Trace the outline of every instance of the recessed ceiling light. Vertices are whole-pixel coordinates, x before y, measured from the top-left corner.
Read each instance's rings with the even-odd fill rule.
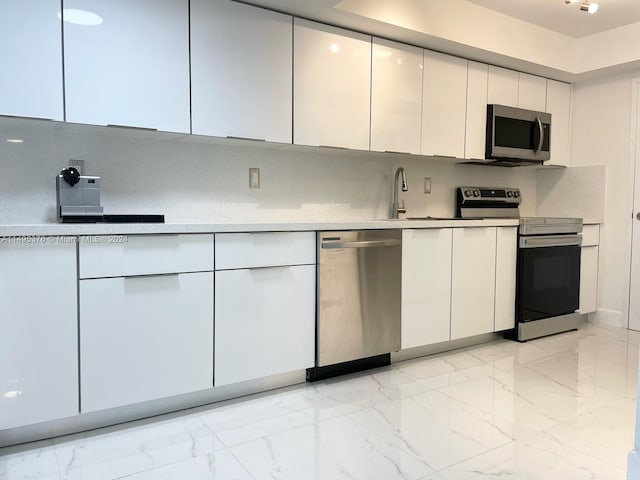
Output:
[[[58,18],[63,20],[69,23],[86,26],[93,26],[101,24],[103,21],[102,17],[101,17],[95,13],[89,11],[77,9],[63,9],[62,13],[58,11]]]
[[[10,138],[6,139],[6,142],[11,143],[20,144],[24,142],[24,140],[16,138]]]

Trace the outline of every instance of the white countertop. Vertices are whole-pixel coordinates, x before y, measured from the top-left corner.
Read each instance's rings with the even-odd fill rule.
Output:
[[[187,224],[171,223],[106,223],[72,224],[53,223],[33,224],[0,225],[0,237],[23,236],[105,235],[146,234],[171,234],[249,232],[274,231],[315,231],[332,230],[432,228],[465,227],[518,226],[518,219],[501,219],[467,220],[454,219],[440,220],[411,220],[372,219],[368,220],[334,221],[291,221],[253,222],[249,221],[229,223],[191,223]]]

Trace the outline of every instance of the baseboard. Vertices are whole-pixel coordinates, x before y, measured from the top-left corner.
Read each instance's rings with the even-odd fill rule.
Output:
[[[624,313],[620,311],[602,308],[598,308],[596,312],[588,314],[588,320],[598,324],[621,328],[627,328],[627,322]]]

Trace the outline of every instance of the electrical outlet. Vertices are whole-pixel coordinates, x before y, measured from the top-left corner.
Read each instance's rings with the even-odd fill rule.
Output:
[[[85,160],[77,159],[70,159],[69,162],[69,166],[75,168],[79,171],[80,175],[85,175],[86,173],[86,164]]]
[[[424,193],[426,194],[430,194],[431,192],[431,178],[429,177],[424,177]]]
[[[258,168],[250,168],[249,170],[250,182],[250,188],[253,189],[259,189],[260,187],[260,169]]]

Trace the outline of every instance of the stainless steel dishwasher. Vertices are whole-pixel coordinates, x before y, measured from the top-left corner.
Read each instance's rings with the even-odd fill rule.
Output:
[[[362,230],[358,231],[335,231],[318,233],[318,274],[316,367],[307,371],[307,380],[315,380],[390,363],[390,353],[399,350],[401,335],[401,274],[402,230]]]

